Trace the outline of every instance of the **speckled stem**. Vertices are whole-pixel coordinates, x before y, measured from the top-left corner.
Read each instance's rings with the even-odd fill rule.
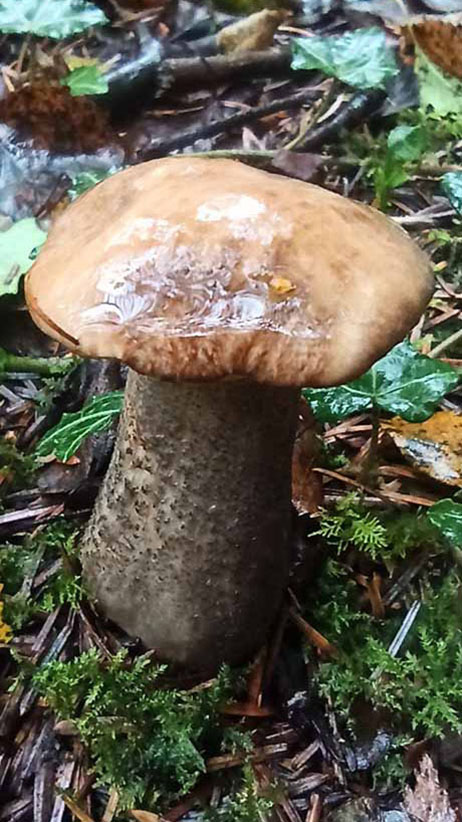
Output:
[[[148,647],[156,649],[160,657],[206,674],[214,672],[223,661],[233,664],[245,661],[262,645],[277,614],[288,576],[291,478],[291,458],[297,411],[298,390],[255,384],[243,380],[198,384],[161,382],[129,372],[125,403],[115,451],[84,539],[82,552],[85,578],[102,611],[133,636],[139,636]]]

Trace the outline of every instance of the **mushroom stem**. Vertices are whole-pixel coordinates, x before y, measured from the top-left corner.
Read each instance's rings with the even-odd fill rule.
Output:
[[[291,458],[297,415],[298,389],[257,384],[243,379],[210,383],[183,383],[163,382],[129,371],[124,408],[114,454],[83,541],[83,566],[87,583],[103,612],[132,636],[138,636],[161,657],[202,673],[215,672],[223,661],[234,665],[246,661],[263,643],[279,609],[289,570],[291,507]]]

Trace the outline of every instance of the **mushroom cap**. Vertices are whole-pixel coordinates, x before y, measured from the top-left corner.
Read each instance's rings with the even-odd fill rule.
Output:
[[[237,376],[280,385],[329,386],[354,379],[400,340],[417,321],[432,292],[432,278],[427,258],[400,227],[376,210],[310,184],[267,173],[230,160],[186,156],[151,161],[120,172],[78,198],[54,223],[44,247],[26,279],[26,299],[33,318],[44,331],[82,356],[117,358],[142,374],[177,380],[204,380]]]

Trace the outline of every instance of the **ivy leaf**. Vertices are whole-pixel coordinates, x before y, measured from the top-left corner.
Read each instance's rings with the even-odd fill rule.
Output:
[[[439,117],[444,117],[450,114],[462,114],[462,83],[458,79],[447,74],[434,64],[421,50],[417,49],[416,54],[415,69],[419,83],[420,107],[425,111],[429,110]]]
[[[454,209],[460,214],[462,214],[462,172],[449,172],[443,175],[441,182],[444,193],[445,193]]]
[[[292,69],[317,69],[346,83],[359,89],[384,88],[387,80],[399,73],[393,50],[387,44],[384,32],[377,27],[360,29],[337,36],[317,36],[292,39]]]
[[[304,389],[303,394],[311,406],[316,417],[322,422],[335,423],[352,414],[368,410],[373,406],[400,416],[410,422],[420,422],[431,416],[443,396],[457,385],[459,378],[458,372],[449,364],[421,355],[407,342],[402,342],[396,346],[383,358],[373,365],[371,369],[355,381],[337,387],[324,389]]]
[[[107,17],[95,4],[86,0],[0,0],[0,31],[7,33],[30,34],[58,39],[63,38],[92,26],[108,22]]]
[[[429,510],[427,515],[433,525],[437,527],[443,535],[446,538],[456,546],[462,546],[462,504],[455,502],[451,499],[442,499],[433,505]]]
[[[0,296],[7,294],[18,294],[19,285],[22,275],[27,272],[32,265],[36,254],[36,249],[43,244],[47,236],[45,232],[39,228],[34,218],[26,218],[16,222],[7,230],[0,233]]]
[[[425,150],[427,145],[427,140],[425,130],[419,126],[400,125],[392,129],[388,135],[387,142],[388,150],[392,153],[395,158],[404,162],[417,160],[421,157]]]
[[[90,65],[81,66],[71,70],[68,75],[61,80],[61,84],[68,87],[72,96],[98,95],[107,93],[109,87],[108,82],[100,66],[95,64]]]
[[[58,459],[65,462],[75,453],[84,439],[90,434],[107,430],[121,411],[123,404],[123,391],[115,391],[92,398],[80,411],[73,413],[64,413],[60,422],[45,435],[39,443],[36,449],[36,456],[41,457],[53,455]]]

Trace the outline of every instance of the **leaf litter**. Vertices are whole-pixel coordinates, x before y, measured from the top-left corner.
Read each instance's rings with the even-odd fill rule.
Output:
[[[2,250],[2,311],[6,319],[0,342],[15,357],[13,369],[4,370],[1,383],[0,564],[0,679],[1,685],[0,818],[6,822],[62,820],[171,819],[209,819],[257,822],[275,811],[282,822],[320,822],[350,811],[372,820],[457,818],[460,786],[457,756],[461,756],[460,578],[462,538],[459,449],[462,275],[460,78],[452,58],[435,60],[454,40],[453,21],[430,3],[424,20],[415,20],[416,3],[400,3],[401,19],[382,24],[381,13],[388,4],[367,4],[377,20],[358,26],[348,10],[364,11],[364,3],[305,5],[271,17],[271,33],[257,33],[258,52],[220,54],[219,33],[231,24],[247,36],[252,29],[239,4],[212,11],[201,4],[146,2],[3,1],[0,6],[4,92],[0,105]],[[287,606],[264,651],[248,673],[200,686],[162,669],[98,616],[81,585],[77,534],[88,517],[114,443],[113,432],[121,406],[120,373],[96,361],[45,375],[32,361],[65,353],[38,333],[29,334],[21,281],[50,224],[68,203],[130,161],[159,151],[217,152],[317,183],[350,197],[379,205],[411,232],[432,257],[437,282],[433,300],[412,334],[363,376],[347,386],[304,392],[294,462],[294,564]],[[386,94],[393,95],[391,80],[410,78],[419,88],[420,102],[386,115]],[[420,48],[398,41],[411,19]],[[449,739],[456,749],[455,767],[440,754]],[[306,150],[316,132],[316,156]],[[274,289],[291,288],[280,277]],[[424,757],[411,763],[417,745]]]

